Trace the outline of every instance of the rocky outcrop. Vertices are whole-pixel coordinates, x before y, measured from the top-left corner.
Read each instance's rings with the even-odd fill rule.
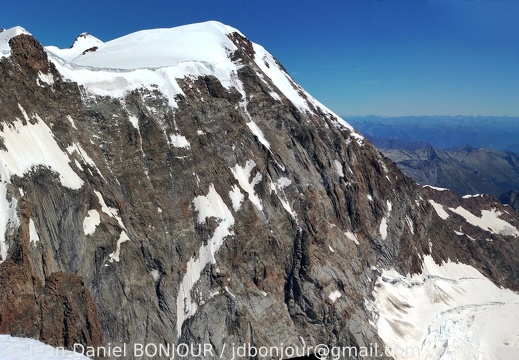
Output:
[[[30,35],[23,34],[13,38],[8,42],[11,49],[11,55],[17,64],[28,66],[28,67],[35,71],[40,71],[45,74],[48,72],[49,66],[47,55],[39,42]]]
[[[70,273],[55,272],[42,280],[34,270],[32,259],[28,256],[31,252],[29,223],[31,215],[30,205],[23,200],[20,206],[20,225],[11,258],[3,262],[0,266],[0,288],[4,289],[0,295],[0,332],[10,334],[14,336],[35,338],[52,345],[72,348],[73,344],[81,344],[85,346],[99,346],[103,344],[103,339],[100,323],[92,296],[82,280],[77,275]]]
[[[519,212],[519,192],[515,190],[511,190],[499,196],[499,201],[503,204],[508,205],[515,210]]]

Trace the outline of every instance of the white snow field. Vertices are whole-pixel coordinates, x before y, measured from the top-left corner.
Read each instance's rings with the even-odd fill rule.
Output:
[[[507,289],[499,288],[472,266],[450,262],[437,265],[430,256],[425,256],[423,270],[420,275],[404,276],[393,270],[384,270],[377,281],[374,292],[374,301],[367,304],[375,313],[376,325],[380,336],[391,349],[397,359],[463,360],[467,359],[496,360],[517,359],[519,352],[519,294]]]
[[[38,360],[89,360],[88,356],[61,348],[57,348],[44,344],[36,339],[26,338],[13,337],[9,335],[0,335],[0,359],[5,360],[27,360],[31,359]]]
[[[18,35],[23,34],[31,34],[21,27],[17,26],[4,31],[0,32],[0,58],[5,57],[9,57],[11,53],[11,50],[8,43],[10,39]]]

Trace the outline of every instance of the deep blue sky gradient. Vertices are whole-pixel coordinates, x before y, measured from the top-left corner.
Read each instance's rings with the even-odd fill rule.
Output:
[[[276,56],[298,82],[315,97],[340,115],[423,115],[442,114],[519,116],[519,0],[286,0],[247,0],[121,1],[28,1],[0,5],[0,27],[23,26],[45,45],[70,46],[78,34],[86,31],[105,41],[139,30],[175,26],[210,20],[217,20],[237,28],[252,41],[260,44]]]

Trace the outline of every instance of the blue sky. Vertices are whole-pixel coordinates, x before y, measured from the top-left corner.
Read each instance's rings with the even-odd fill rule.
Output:
[[[45,45],[70,46],[78,33],[86,31],[105,41],[139,30],[175,26],[210,20],[217,20],[237,28],[254,42],[259,43],[276,56],[294,78],[316,98],[340,115],[442,115],[446,114],[519,116],[519,0],[367,0],[229,1],[225,0],[153,1],[38,1],[29,0],[1,6],[0,27],[23,26]]]

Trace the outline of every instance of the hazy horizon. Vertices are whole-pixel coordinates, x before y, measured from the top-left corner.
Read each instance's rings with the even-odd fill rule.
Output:
[[[419,114],[397,115],[393,115],[371,114],[362,114],[364,115],[352,114],[347,115],[343,114],[338,114],[339,116],[344,117],[369,117],[392,118],[399,118],[422,117],[463,117],[468,118],[472,117],[477,118],[504,118],[515,119],[515,118],[519,119],[519,116],[509,115],[480,115],[474,114],[470,115],[454,114],[429,114],[431,115],[423,114]]]

